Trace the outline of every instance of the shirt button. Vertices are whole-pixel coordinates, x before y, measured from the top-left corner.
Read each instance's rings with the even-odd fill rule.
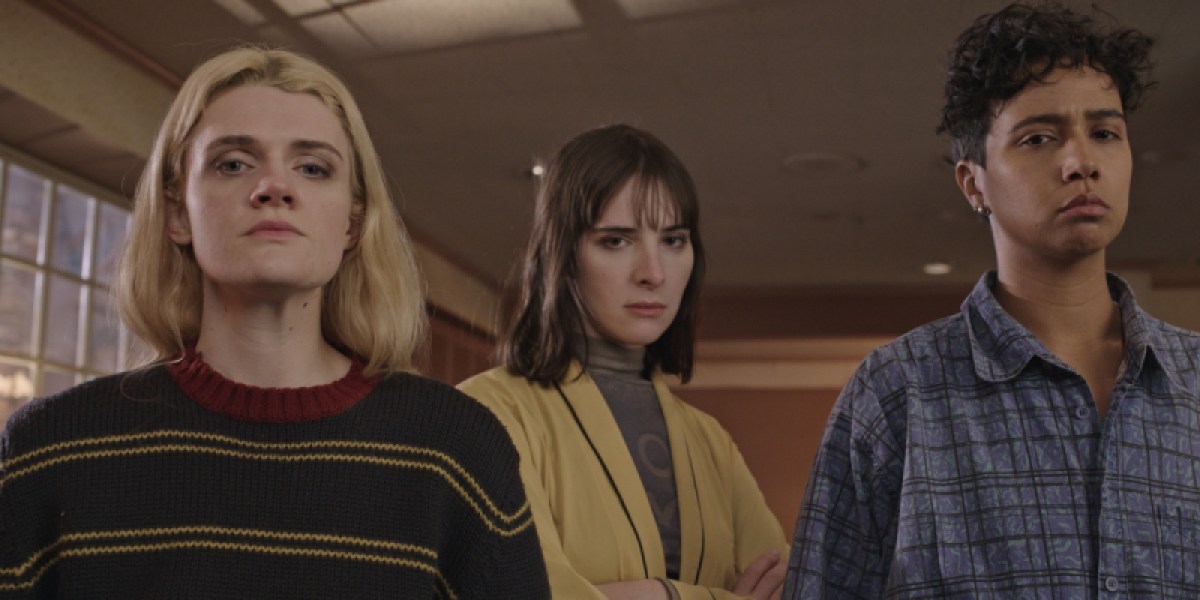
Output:
[[[1090,418],[1091,414],[1091,410],[1085,406],[1078,406],[1075,412],[1076,417],[1081,420]]]
[[[1117,578],[1109,576],[1105,581],[1105,586],[1108,591],[1112,592],[1116,592],[1119,588],[1119,584]]]

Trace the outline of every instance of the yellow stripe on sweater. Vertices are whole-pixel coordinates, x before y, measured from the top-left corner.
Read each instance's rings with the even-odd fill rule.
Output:
[[[216,434],[178,430],[160,430],[142,433],[78,439],[49,445],[14,457],[4,463],[0,463],[0,472],[7,472],[24,462],[44,454],[80,446],[118,444],[171,437],[224,443],[236,446],[269,450],[329,448],[377,450],[424,455],[440,459],[467,482],[488,508],[501,520],[508,523],[520,517],[524,508],[510,515],[505,513],[497,506],[469,472],[452,457],[443,452],[428,448],[408,445],[340,440],[315,441],[290,443],[282,442],[258,442]],[[1,486],[7,477],[0,480]]]
[[[162,444],[132,448],[72,453],[49,458],[14,471],[7,472],[0,482],[1,487],[21,477],[61,463],[97,459],[171,453],[176,452],[215,455],[249,460],[287,462],[347,462],[431,471],[441,476],[472,508],[491,531],[505,537],[511,537],[520,533],[530,526],[532,521],[528,500],[512,515],[501,512],[491,501],[486,502],[494,514],[489,514],[453,476],[438,464],[412,460],[396,459],[367,455],[345,454],[259,454],[221,448],[181,444]],[[499,517],[500,524],[493,523],[494,517]],[[525,517],[522,521],[512,524],[516,519]],[[479,486],[475,483],[474,488],[478,490]],[[467,473],[466,478],[473,480]]]
[[[0,568],[0,575],[19,576],[29,569],[45,555],[59,546],[70,542],[100,540],[108,538],[159,537],[178,535],[213,534],[234,537],[254,537],[266,539],[297,541],[308,541],[386,549],[424,555],[436,561],[439,555],[433,550],[418,545],[366,538],[314,533],[282,532],[256,529],[235,528],[201,525],[189,526],[72,533],[61,535],[55,542],[36,552],[24,563],[16,567],[8,568]]]
[[[0,591],[27,589],[32,588],[51,567],[65,558],[157,552],[184,549],[205,549],[285,556],[298,556],[350,560],[418,569],[434,575],[445,589],[450,598],[457,597],[444,577],[435,565],[416,560],[376,554],[307,548],[267,546],[206,540],[183,540],[153,544],[78,547],[61,551],[35,572],[29,580],[19,583],[0,583]],[[56,544],[38,553],[43,554],[66,541],[67,535],[54,543]],[[22,565],[24,570],[35,564],[35,560]],[[94,532],[102,536],[106,532]],[[15,573],[20,576],[24,573]]]

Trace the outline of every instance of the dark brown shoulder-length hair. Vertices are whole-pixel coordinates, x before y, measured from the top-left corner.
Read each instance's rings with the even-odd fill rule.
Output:
[[[676,316],[663,335],[646,347],[644,375],[656,369],[679,376],[686,384],[692,373],[700,288],[705,270],[705,258],[699,228],[699,207],[695,185],[679,158],[654,135],[629,125],[619,124],[589,130],[567,142],[548,165],[537,197],[531,234],[520,269],[514,272],[517,289],[510,297],[499,353],[501,362],[511,371],[545,386],[563,380],[579,346],[586,348],[583,310],[576,283],[578,242],[596,222],[612,199],[628,181],[635,185],[634,210],[640,222],[666,213],[674,218],[674,222],[689,229],[695,261]]]

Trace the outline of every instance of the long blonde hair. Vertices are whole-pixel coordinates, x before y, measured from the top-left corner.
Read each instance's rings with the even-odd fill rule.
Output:
[[[244,85],[263,85],[294,93],[310,93],[324,103],[339,120],[350,141],[353,157],[351,169],[352,219],[359,225],[357,242],[344,255],[338,271],[322,292],[321,333],[330,344],[366,360],[366,374],[413,370],[413,355],[427,328],[423,286],[408,237],[388,191],[384,176],[361,114],[348,89],[332,72],[310,59],[287,51],[245,47],[225,52],[201,64],[187,78],[163,122],[135,194],[132,226],[123,248],[114,291],[119,312],[128,329],[147,343],[153,354],[144,362],[159,362],[176,357],[199,336],[202,301],[201,272],[190,247],[180,247],[169,238],[165,230],[168,196],[181,197],[186,150],[192,131],[212,98],[222,91]]]

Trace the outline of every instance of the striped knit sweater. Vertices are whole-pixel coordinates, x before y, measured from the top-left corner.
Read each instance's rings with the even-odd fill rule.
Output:
[[[32,402],[13,415],[0,441],[0,599],[19,598],[549,598],[545,569],[517,471],[518,457],[505,431],[487,409],[447,386],[413,375],[393,375],[380,381],[364,378],[358,361],[344,379],[322,387],[285,390],[254,388],[225,380],[192,353],[183,362],[91,381],[59,395]]]

